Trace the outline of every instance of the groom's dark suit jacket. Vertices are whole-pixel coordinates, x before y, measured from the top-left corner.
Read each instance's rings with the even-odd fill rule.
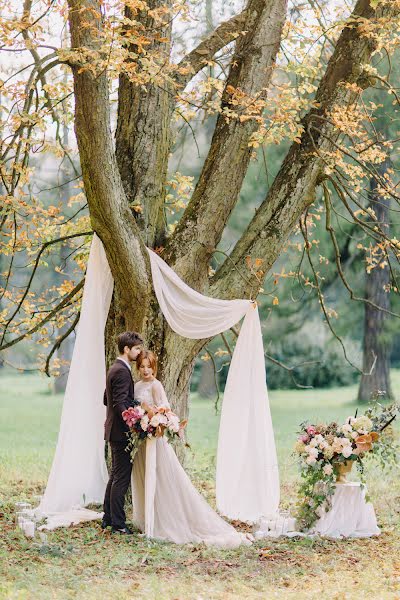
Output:
[[[104,438],[108,441],[127,441],[126,433],[130,430],[129,429],[122,417],[122,412],[131,406],[139,404],[134,399],[134,385],[130,369],[125,363],[120,360],[116,360],[107,373],[106,384],[106,389],[104,393],[104,403],[107,407],[106,420],[104,425],[105,431]]]

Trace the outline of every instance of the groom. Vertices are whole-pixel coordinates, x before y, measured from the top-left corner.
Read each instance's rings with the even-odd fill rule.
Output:
[[[122,412],[131,406],[138,404],[134,399],[134,385],[131,373],[131,365],[136,359],[142,349],[143,341],[139,334],[130,330],[119,335],[117,339],[119,353],[118,357],[107,373],[106,388],[104,395],[104,403],[107,408],[105,427],[105,440],[109,442],[111,450],[112,467],[104,498],[104,512],[102,527],[112,526],[113,533],[128,535],[132,533],[126,525],[125,519],[124,502],[126,493],[130,482],[132,467],[130,460],[130,453],[126,451],[128,441],[127,434],[129,429],[122,417]]]

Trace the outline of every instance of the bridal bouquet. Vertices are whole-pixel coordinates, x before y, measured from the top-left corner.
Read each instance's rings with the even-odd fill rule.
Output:
[[[130,407],[121,414],[130,429],[128,448],[131,454],[132,462],[141,444],[148,438],[156,437],[157,438],[165,436],[170,440],[176,437],[183,439],[183,431],[188,421],[180,421],[179,418],[170,408],[150,406],[143,404],[140,406]]]
[[[335,422],[315,424],[303,423],[294,450],[300,461],[301,476],[303,480],[299,490],[300,501],[297,518],[303,530],[309,529],[321,515],[323,508],[327,511],[331,508],[331,499],[335,489],[335,484],[345,464],[350,469],[354,460],[362,476],[363,472],[363,460],[367,453],[379,453],[383,464],[390,458],[396,459],[395,445],[389,435],[387,440],[382,440],[382,433],[394,420],[399,409],[399,405],[394,405],[384,408],[378,404],[360,416],[348,417],[343,425]]]

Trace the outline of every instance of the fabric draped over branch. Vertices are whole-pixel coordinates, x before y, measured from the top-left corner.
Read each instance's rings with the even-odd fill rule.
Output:
[[[99,502],[103,500],[105,488],[108,478],[104,455],[104,432],[105,410],[102,400],[104,394],[106,374],[104,330],[110,306],[113,288],[113,279],[101,241],[98,237],[94,236],[90,252],[83,294],[81,314],[70,367],[63,405],[57,446],[45,492],[39,510],[42,514],[65,513],[68,521],[68,512],[76,507]]]
[[[217,506],[221,513],[230,518],[253,522],[264,516],[276,513],[279,503],[279,478],[275,445],[267,391],[263,346],[260,322],[257,305],[247,300],[223,300],[207,297],[190,288],[176,274],[157,254],[149,250],[154,289],[162,312],[170,327],[179,335],[193,339],[207,339],[228,329],[244,318],[232,359],[225,390],[219,430],[216,483]],[[64,523],[69,524],[68,514],[75,509],[91,503],[102,502],[107,478],[104,455],[103,426],[105,414],[102,398],[105,386],[106,369],[104,355],[104,330],[112,296],[113,280],[101,241],[94,235],[90,253],[83,296],[81,316],[64,399],[58,443],[46,490],[39,509],[42,514],[65,513]]]
[[[205,339],[219,334],[233,326],[244,317],[243,322],[233,355],[227,379],[222,406],[218,443],[216,485],[217,507],[221,513],[230,518],[246,521],[256,521],[262,516],[276,513],[279,503],[279,477],[275,444],[267,391],[263,343],[258,308],[253,302],[246,300],[224,300],[207,297],[188,287],[157,254],[149,250],[154,288],[161,310],[171,329],[182,336],[193,339]]]

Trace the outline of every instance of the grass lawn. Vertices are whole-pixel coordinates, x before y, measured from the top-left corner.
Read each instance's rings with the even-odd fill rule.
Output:
[[[20,374],[2,369],[0,373],[0,598],[15,599],[146,599],[196,600],[250,598],[308,598],[350,599],[356,596],[373,599],[400,598],[400,482],[398,469],[383,473],[377,464],[368,464],[368,487],[383,532],[379,538],[353,541],[293,540],[259,541],[249,548],[226,551],[191,545],[183,546],[148,541],[142,538],[121,539],[102,532],[98,524],[85,524],[48,533],[47,543],[25,539],[13,526],[13,505],[18,500],[30,500],[43,490],[55,448],[62,398],[52,394],[47,380],[38,375]],[[355,386],[342,389],[278,391],[269,394],[280,462],[282,507],[293,509],[296,498],[297,469],[291,454],[298,424],[304,419],[339,420],[354,413]],[[192,448],[187,460],[187,466],[195,483],[213,504],[214,498],[214,478],[218,417],[214,414],[213,401],[192,396],[189,435]],[[400,372],[393,372],[393,388],[400,398]],[[271,550],[260,557],[260,549],[266,546]]]

